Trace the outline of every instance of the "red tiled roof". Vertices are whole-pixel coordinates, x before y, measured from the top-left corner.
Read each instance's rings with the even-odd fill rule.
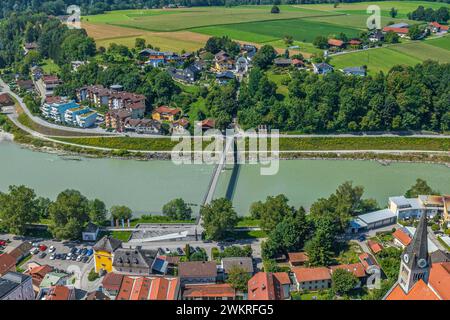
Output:
[[[359,259],[365,270],[366,270],[373,266],[378,266],[378,264],[374,257],[372,255],[365,252],[359,255]]]
[[[178,274],[180,278],[187,277],[217,277],[217,268],[215,262],[211,261],[191,261],[189,262],[180,262],[178,269]]]
[[[72,295],[72,289],[65,286],[60,285],[56,285],[58,286],[51,287],[48,292],[45,298],[47,300],[70,300]]]
[[[349,41],[349,44],[352,45],[360,45],[361,43],[361,41],[356,39],[353,39]]]
[[[2,275],[6,273],[12,269],[16,264],[16,260],[14,257],[7,253],[2,253],[4,254],[0,254],[0,275]]]
[[[155,113],[166,113],[170,114],[175,115],[181,112],[181,109],[177,108],[171,108],[167,106],[159,106],[152,112]]]
[[[356,277],[361,278],[366,276],[365,268],[364,267],[362,263],[356,263],[354,264],[345,264],[333,266],[330,266],[331,274],[334,270],[339,269],[343,269],[353,273]]]
[[[297,268],[292,268],[292,272],[293,271],[298,282],[307,282],[312,281],[327,280],[331,280],[331,276],[330,271],[328,268],[324,267],[316,267],[312,268],[302,267],[295,267]]]
[[[45,102],[48,104],[59,103],[63,101],[63,98],[59,96],[48,96],[45,98]]]
[[[288,253],[289,261],[292,263],[303,263],[309,261],[308,255],[304,252],[291,252],[293,253]]]
[[[215,120],[213,119],[208,118],[208,119],[203,120],[201,123],[202,128],[214,128],[215,126]]]
[[[292,62],[293,65],[304,65],[304,61],[303,61],[299,59],[293,59]]]
[[[397,33],[403,34],[407,34],[409,31],[409,29],[408,28],[404,28],[388,27],[388,26],[383,28],[383,32],[387,32],[391,31]]]
[[[186,285],[183,293],[183,297],[194,298],[203,298],[207,297],[209,298],[218,297],[224,297],[233,298],[236,296],[235,291],[231,285],[227,283],[222,284],[212,284],[190,285]]]
[[[381,251],[383,250],[383,246],[377,242],[372,240],[369,240],[368,243],[369,248],[371,249],[374,254],[376,254]]]
[[[406,295],[398,283],[385,299],[387,300],[439,300],[438,296],[432,291],[421,278],[411,289]]]
[[[443,262],[437,263],[432,264],[432,266],[429,278],[429,284],[438,294],[443,300],[450,300],[450,262]]]
[[[124,276],[120,274],[114,273],[107,273],[104,277],[102,281],[102,285],[106,290],[113,291],[119,291],[121,286],[122,282]]]
[[[12,99],[9,94],[5,93],[1,94],[0,95],[0,105],[5,105],[3,106],[9,105],[14,103]]]
[[[430,25],[435,26],[433,27],[440,28],[442,30],[448,30],[449,28],[449,26],[442,25],[437,22],[431,22]]]
[[[275,273],[257,272],[248,282],[248,300],[279,300],[284,298],[283,295],[282,285],[286,283],[288,276],[286,272],[284,276],[282,273]]]
[[[175,300],[178,294],[179,282],[178,278],[149,277],[137,276],[125,276],[123,280],[118,294],[116,300]]]
[[[393,234],[394,237],[398,240],[405,246],[409,245],[409,244],[412,240],[409,235],[405,233],[402,229],[397,229]]]
[[[335,39],[329,39],[328,42],[329,45],[334,46],[335,46],[339,47],[343,45],[345,43],[341,40]]]
[[[291,280],[290,279],[288,273],[284,272],[274,272],[273,275],[279,283],[283,285],[287,284],[291,284]]]

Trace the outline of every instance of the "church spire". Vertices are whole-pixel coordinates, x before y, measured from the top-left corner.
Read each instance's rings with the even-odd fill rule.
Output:
[[[430,257],[428,253],[427,221],[427,215],[424,211],[421,216],[413,238],[410,244],[406,248],[402,256],[399,278],[399,284],[406,293],[412,288],[417,281],[422,280],[426,282],[428,281],[429,269],[431,266]]]

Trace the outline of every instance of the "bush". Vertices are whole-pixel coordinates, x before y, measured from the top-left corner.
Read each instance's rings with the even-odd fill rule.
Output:
[[[100,276],[99,274],[95,272],[95,269],[93,269],[89,272],[88,276],[88,280],[92,282],[98,279]]]

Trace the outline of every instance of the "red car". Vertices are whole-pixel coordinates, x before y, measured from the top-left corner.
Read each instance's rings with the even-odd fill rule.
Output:
[[[4,240],[0,240],[0,246],[6,246],[7,242]]]
[[[40,245],[39,248],[40,251],[46,251],[47,250],[47,246],[43,245]]]

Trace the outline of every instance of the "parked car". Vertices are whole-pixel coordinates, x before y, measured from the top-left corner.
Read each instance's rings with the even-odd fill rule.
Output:
[[[56,249],[53,245],[49,247],[49,252],[52,253],[56,250]]]
[[[80,262],[82,260],[83,256],[81,255],[79,255],[76,259],[77,262]]]
[[[77,261],[76,260],[78,256],[77,254],[73,254],[71,257],[72,262],[73,261]]]
[[[88,250],[87,248],[83,248],[80,253],[80,255],[84,255],[82,256],[86,255],[86,254]]]
[[[46,251],[47,250],[47,246],[45,245],[40,245],[39,248],[40,251]]]
[[[166,248],[165,251],[166,254],[170,254],[171,252],[172,251],[168,248]]]
[[[88,256],[84,256],[82,259],[83,264],[84,263],[87,263],[89,259],[89,257]]]
[[[63,253],[65,254],[61,254],[61,258],[62,260],[66,260],[67,258],[67,254]]]
[[[0,246],[6,246],[7,244],[6,240],[0,240]]]
[[[88,249],[86,253],[87,258],[88,257],[92,255],[93,253],[93,249]]]
[[[66,256],[66,260],[70,260],[72,256],[72,254],[70,251]]]
[[[55,260],[56,256],[56,254],[54,253],[52,253],[49,259],[51,260]]]
[[[72,254],[76,253],[77,249],[78,248],[74,247],[68,252],[71,254]]]
[[[41,259],[45,258],[46,254],[47,256],[46,252],[41,252],[38,257]]]
[[[164,251],[162,248],[158,248],[157,250],[159,255],[164,255],[165,252]]]
[[[181,248],[177,248],[177,252],[179,255],[183,255],[184,253],[182,249]]]
[[[30,254],[34,255],[38,253],[39,251],[39,249],[35,247],[36,248],[32,248],[30,251]]]
[[[366,236],[364,235],[360,235],[358,238],[359,241],[365,241],[366,240]]]

